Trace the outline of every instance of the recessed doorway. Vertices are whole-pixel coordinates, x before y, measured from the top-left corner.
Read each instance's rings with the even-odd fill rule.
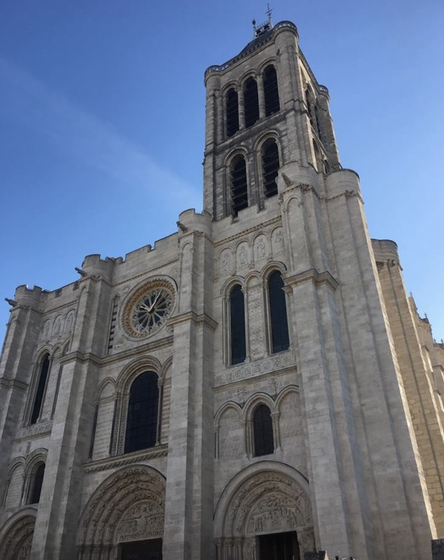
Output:
[[[259,546],[259,560],[300,560],[299,547],[296,532],[290,532],[286,533],[281,533],[258,536]]]
[[[153,539],[149,540],[127,543],[120,544],[120,560],[162,560],[162,539]]]

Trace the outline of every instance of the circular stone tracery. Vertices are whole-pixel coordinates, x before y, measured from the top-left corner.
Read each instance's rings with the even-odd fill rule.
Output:
[[[166,322],[173,310],[175,301],[175,294],[174,289],[170,282],[163,280],[157,280],[145,285],[139,289],[133,294],[125,308],[123,324],[126,330],[132,337],[142,338],[150,336],[159,330]]]

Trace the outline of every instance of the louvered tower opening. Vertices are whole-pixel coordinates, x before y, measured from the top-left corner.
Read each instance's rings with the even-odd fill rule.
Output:
[[[259,118],[259,111],[258,90],[256,81],[252,78],[250,78],[245,82],[244,91],[245,122],[246,129],[247,128],[255,124],[255,123]]]
[[[262,149],[262,167],[263,175],[264,193],[267,198],[276,195],[278,192],[276,181],[279,168],[279,156],[277,144],[274,139],[269,139],[264,145]]]
[[[264,90],[265,106],[266,116],[269,116],[279,111],[280,107],[278,87],[277,76],[275,68],[272,66],[268,66],[264,72]]]
[[[232,213],[235,217],[238,213],[238,212],[248,206],[247,177],[245,160],[242,156],[238,156],[233,161],[231,167],[231,189],[232,209]]]
[[[234,89],[230,89],[227,94],[226,105],[227,132],[227,137],[233,136],[239,129],[239,124],[238,101],[238,94]]]

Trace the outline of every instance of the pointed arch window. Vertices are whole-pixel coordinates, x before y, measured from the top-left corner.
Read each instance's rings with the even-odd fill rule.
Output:
[[[255,123],[259,118],[259,106],[257,82],[252,76],[246,80],[244,87],[244,96],[245,118],[245,127],[247,128],[255,124]]]
[[[286,300],[284,289],[283,291],[284,284],[280,271],[275,271],[270,274],[268,281],[268,288],[270,319],[271,342],[272,353],[277,353],[289,349],[289,337]]]
[[[246,341],[245,318],[245,308],[244,295],[240,285],[236,284],[232,289],[230,293],[230,331],[231,353],[231,365],[239,364],[245,361],[246,357]]]
[[[227,136],[230,137],[234,135],[239,129],[239,123],[238,100],[238,94],[233,87],[227,92],[226,103],[226,116]]]
[[[279,155],[277,143],[274,139],[269,139],[264,144],[262,148],[262,170],[264,190],[266,198],[276,195],[278,191],[276,181],[280,164],[279,161]]]
[[[274,448],[273,427],[270,409],[264,404],[260,404],[254,412],[253,417],[254,448],[254,455],[255,457],[271,454],[274,452]]]
[[[40,499],[43,482],[45,470],[45,463],[42,462],[37,464],[32,475],[29,498],[28,501],[29,504],[35,504],[39,503]]]
[[[32,410],[30,421],[30,424],[35,424],[37,421],[40,415],[43,403],[44,396],[50,367],[50,358],[49,354],[45,354],[41,363],[33,405]]]
[[[154,447],[157,441],[158,431],[159,396],[158,379],[156,372],[148,371],[137,376],[131,386],[129,398],[126,428],[124,453],[128,453],[139,450]]]
[[[265,107],[266,116],[269,116],[279,111],[280,107],[278,87],[277,76],[276,69],[271,65],[265,68],[263,76]]]
[[[246,162],[244,156],[238,155],[233,161],[231,165],[231,193],[232,213],[235,217],[238,213],[238,212],[248,206],[247,174],[246,167]]]

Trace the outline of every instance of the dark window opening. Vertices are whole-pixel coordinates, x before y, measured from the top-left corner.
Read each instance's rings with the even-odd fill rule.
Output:
[[[227,94],[226,105],[227,132],[227,137],[229,137],[235,134],[239,129],[239,124],[238,101],[238,93],[234,89],[230,89]]]
[[[274,452],[273,430],[272,421],[270,410],[266,405],[262,404],[255,409],[253,420],[254,430],[254,456],[261,456],[271,454]]]
[[[278,191],[276,181],[275,181],[277,177],[279,168],[279,156],[277,144],[273,139],[269,139],[264,145],[262,149],[262,167],[263,175],[264,193],[267,198],[276,195]]]
[[[30,423],[35,424],[40,416],[48,375],[49,371],[50,359],[49,354],[46,354],[43,360],[40,371],[36,392],[32,411]]]
[[[252,78],[250,78],[245,82],[244,89],[244,96],[245,118],[245,124],[246,128],[247,128],[255,124],[255,123],[259,118],[259,111],[258,90],[256,81]]]
[[[247,176],[246,169],[246,163],[244,157],[238,156],[233,161],[231,167],[231,188],[232,210],[232,214],[236,216],[238,212],[248,206]]]
[[[244,362],[246,357],[246,343],[245,320],[245,312],[244,295],[240,285],[235,285],[231,291],[230,296],[230,309],[231,341],[231,364],[234,365]]]
[[[285,293],[283,289],[284,285],[281,275],[277,270],[270,275],[268,284],[269,296],[270,320],[272,347],[272,352],[275,353],[287,350],[289,347],[289,338],[287,314],[286,301]]]
[[[132,384],[129,399],[125,443],[125,453],[131,452],[156,446],[157,436],[157,429],[159,398],[158,377],[155,372],[144,372],[137,377]]]
[[[324,160],[323,164],[324,168],[324,174],[329,174],[331,170],[330,166],[327,160]]]
[[[305,91],[307,107],[309,117],[311,126],[316,129],[316,123],[314,111],[314,97],[310,88],[308,86]]]
[[[278,87],[277,76],[275,68],[272,66],[268,66],[264,72],[264,77],[263,81],[264,85],[264,90],[265,106],[266,116],[269,116],[279,111],[280,107]]]
[[[45,470],[45,463],[40,463],[37,467],[34,472],[33,478],[31,482],[31,490],[29,502],[31,504],[35,504],[39,503],[40,499],[43,481]]]

